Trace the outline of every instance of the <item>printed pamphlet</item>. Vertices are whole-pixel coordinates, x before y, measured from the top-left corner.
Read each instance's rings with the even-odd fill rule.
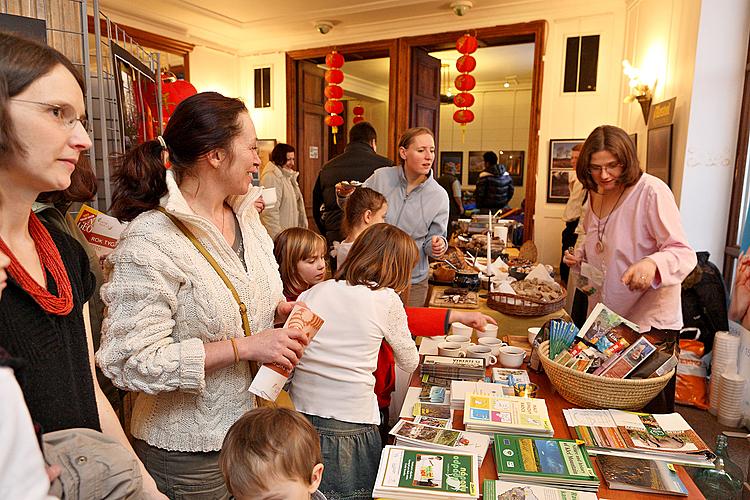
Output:
[[[409,422],[405,420],[401,420],[391,429],[390,434],[394,436],[397,444],[406,446],[464,452],[470,452],[476,455],[480,466],[490,444],[490,437],[486,435],[450,429],[429,426],[424,424]]]
[[[485,480],[483,483],[483,498],[486,500],[598,500],[596,493],[579,491],[568,489],[561,489],[538,485],[516,483],[498,480]]]
[[[101,260],[114,250],[122,232],[127,224],[121,222],[115,218],[84,204],[82,206],[75,219],[76,224],[83,234],[87,241],[93,248]]]
[[[688,490],[679,477],[673,465],[662,461],[650,460],[613,456],[602,455],[597,458],[597,463],[604,479],[610,489],[671,495],[688,496]]]

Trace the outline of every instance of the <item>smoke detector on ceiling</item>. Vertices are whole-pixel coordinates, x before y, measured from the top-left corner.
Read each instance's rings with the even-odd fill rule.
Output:
[[[460,17],[465,15],[473,6],[473,2],[470,0],[454,0],[450,5],[451,8],[456,15]]]
[[[334,25],[335,24],[331,21],[316,21],[315,23],[315,27],[318,32],[323,35],[324,35],[328,33],[333,29]]]

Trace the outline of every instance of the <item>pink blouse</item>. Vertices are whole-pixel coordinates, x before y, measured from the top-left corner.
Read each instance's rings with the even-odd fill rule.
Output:
[[[678,329],[682,328],[681,295],[681,282],[693,270],[697,263],[695,252],[688,243],[673,195],[666,184],[654,176],[644,173],[640,179],[625,196],[622,202],[611,214],[607,222],[606,216],[600,221],[591,208],[587,212],[583,222],[585,233],[584,245],[576,251],[579,257],[604,273],[604,285],[589,297],[589,313],[598,301],[638,325],[642,333],[652,328],[663,329]],[[656,274],[650,288],[644,291],[631,291],[620,280],[627,267],[647,257],[654,261],[657,267]],[[603,253],[597,253],[598,229],[602,231]]]

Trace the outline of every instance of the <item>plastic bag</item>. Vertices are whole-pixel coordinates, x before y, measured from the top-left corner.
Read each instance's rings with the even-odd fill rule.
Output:
[[[703,358],[705,346],[701,341],[690,339],[681,339],[679,343],[680,347],[676,386],[675,403],[694,406],[705,410],[709,408],[709,403],[707,379],[707,368]]]

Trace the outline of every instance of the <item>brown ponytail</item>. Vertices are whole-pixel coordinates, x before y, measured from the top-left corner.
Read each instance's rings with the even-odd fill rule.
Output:
[[[172,169],[178,180],[191,173],[192,168],[199,159],[215,149],[224,149],[230,159],[232,155],[232,142],[241,130],[240,115],[248,110],[240,99],[226,97],[216,92],[203,92],[187,98],[178,105],[168,123],[163,135],[167,148]],[[156,208],[161,197],[167,192],[166,171],[162,161],[162,145],[155,140],[138,145],[119,160],[113,178],[114,186],[111,214],[121,220],[130,221],[143,212]]]
[[[360,225],[366,211],[369,210],[374,213],[381,209],[387,201],[385,197],[380,193],[370,188],[364,187],[358,187],[347,199],[344,206],[344,216],[342,224],[342,228],[345,235],[349,237],[350,233]]]

